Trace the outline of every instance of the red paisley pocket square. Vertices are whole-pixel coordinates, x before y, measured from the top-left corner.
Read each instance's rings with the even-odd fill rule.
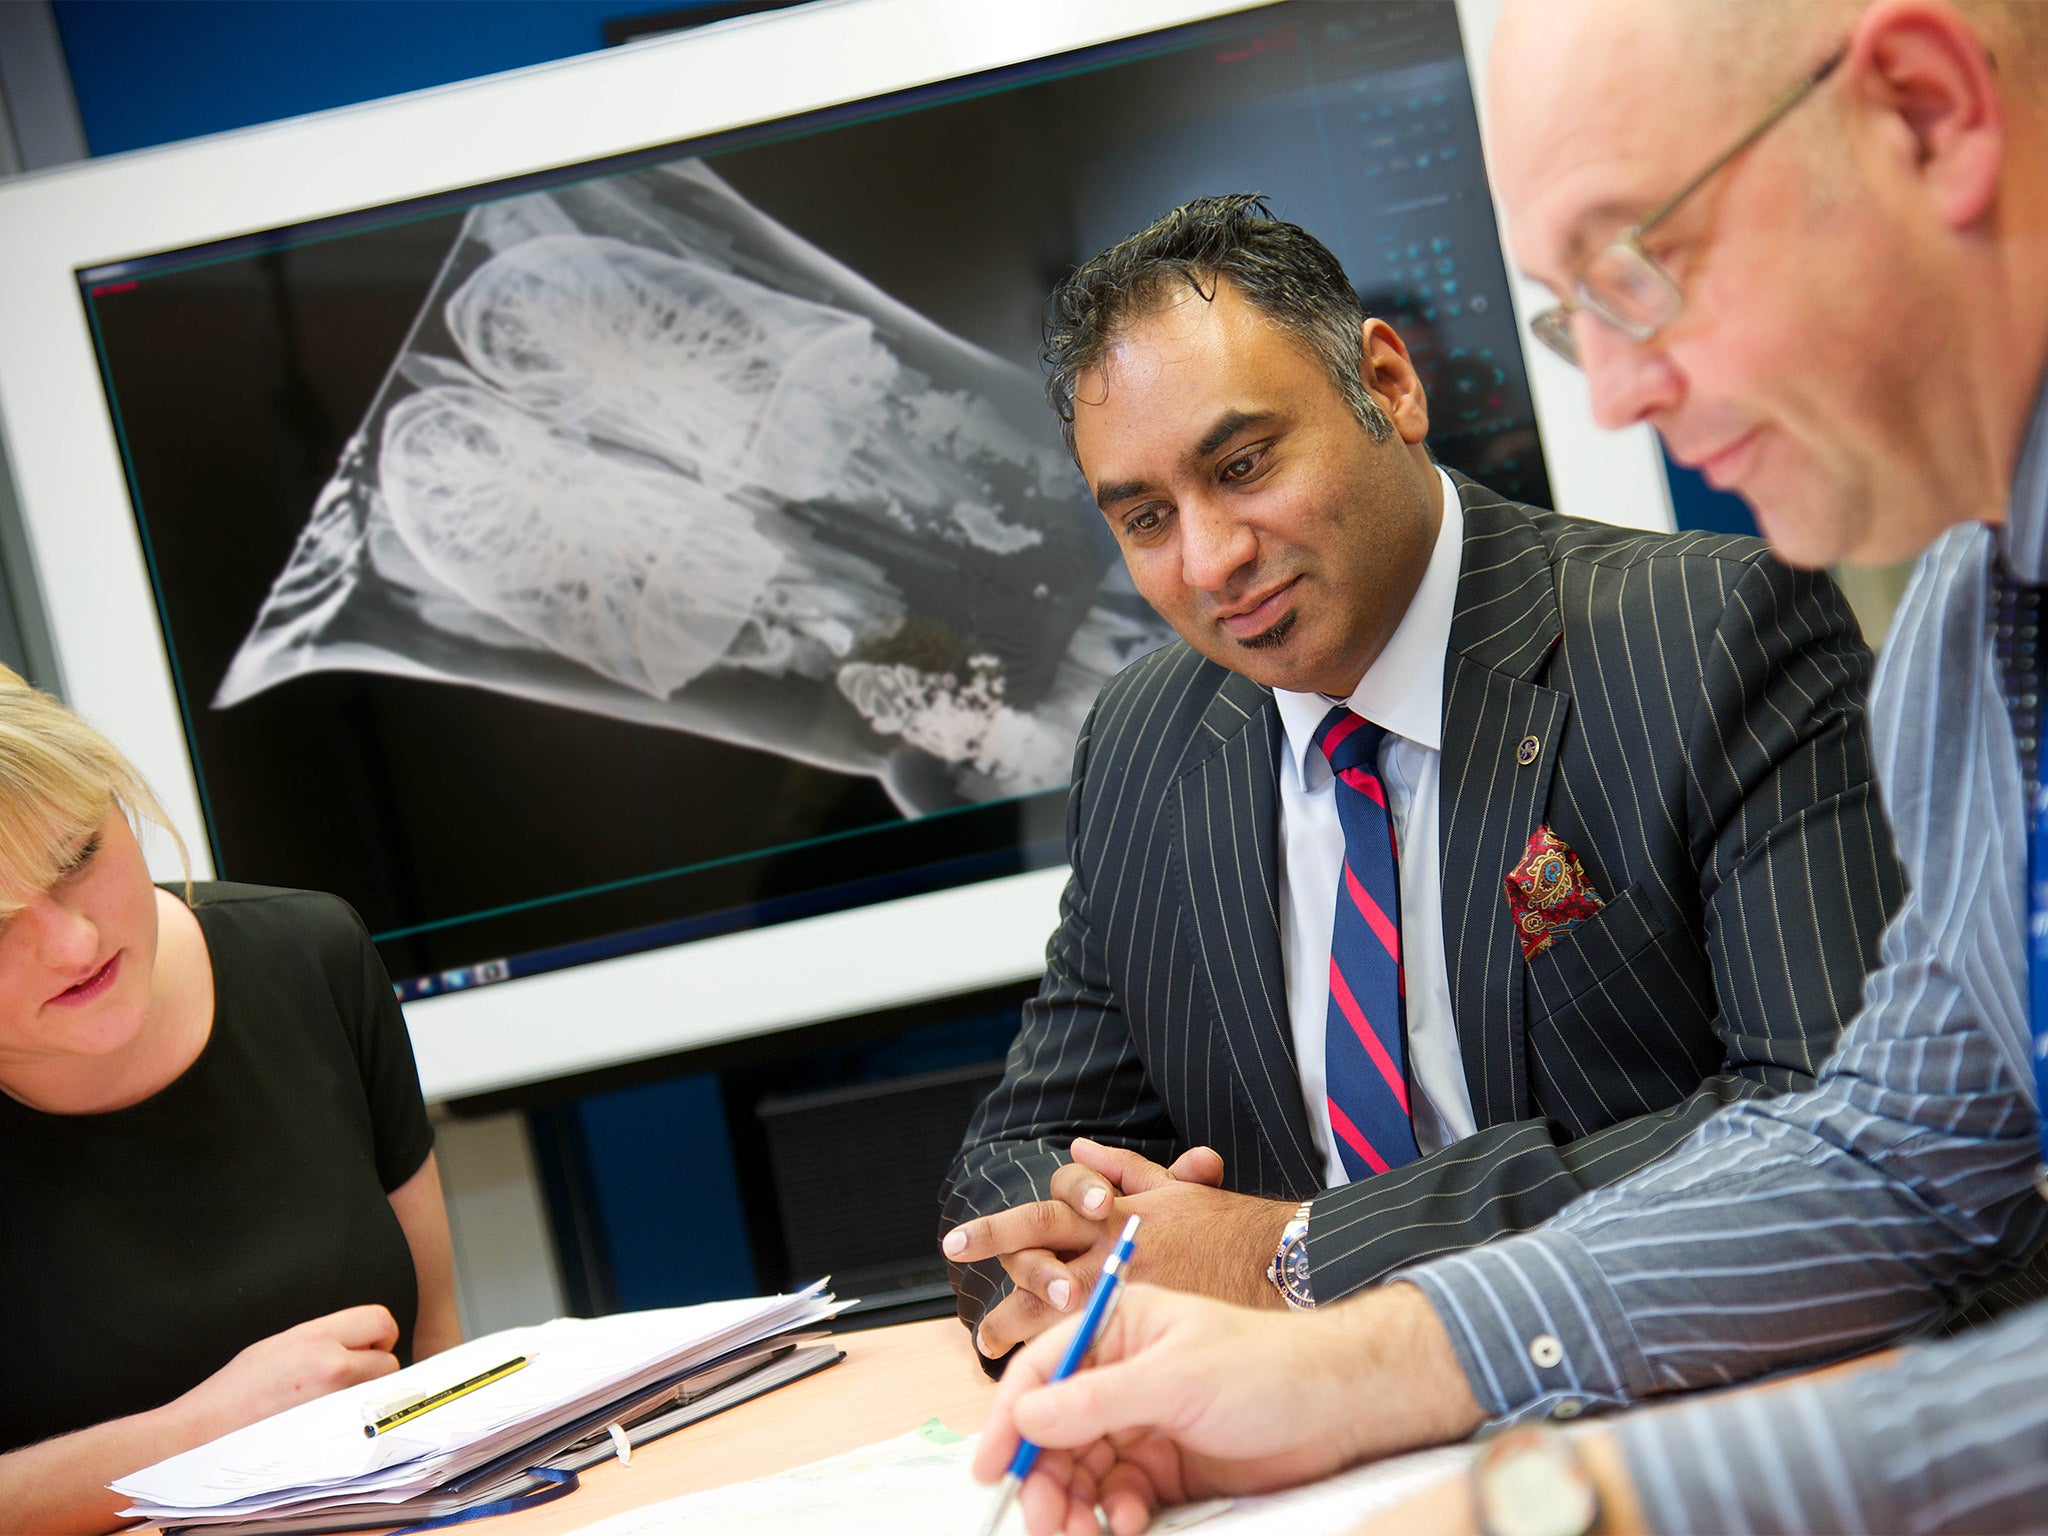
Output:
[[[1504,879],[1505,892],[1525,960],[1533,959],[1552,943],[1556,936],[1577,926],[1600,911],[1605,903],[1592,886],[1575,851],[1546,826],[1538,826],[1519,861]]]

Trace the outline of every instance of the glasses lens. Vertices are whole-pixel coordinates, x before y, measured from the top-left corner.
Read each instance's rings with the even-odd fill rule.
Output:
[[[1581,290],[1585,305],[1639,342],[1676,318],[1683,302],[1679,288],[1662,267],[1630,243],[1617,242],[1601,250],[1582,278]]]
[[[1570,326],[1570,310],[1565,306],[1559,305],[1548,308],[1536,315],[1530,323],[1532,333],[1551,350],[1569,364],[1579,366],[1580,362]]]

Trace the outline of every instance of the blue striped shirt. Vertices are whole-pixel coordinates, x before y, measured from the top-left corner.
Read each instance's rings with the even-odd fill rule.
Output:
[[[1992,645],[1987,566],[1998,546],[2021,581],[2048,582],[2048,388],[2037,402],[2002,535],[1975,522],[1950,531],[1926,553],[1902,602],[1878,670],[1869,715],[1879,781],[1911,893],[1886,933],[1862,1003],[1812,1092],[1729,1106],[1666,1160],[1577,1202],[1543,1228],[1404,1272],[1433,1300],[1482,1406],[1496,1418],[1561,1417],[1859,1351],[1933,1328],[2032,1253],[2048,1230],[2048,1209],[2032,1186],[2038,1147],[2026,999],[2024,790]],[[1616,1427],[1651,1521],[1657,1530],[1928,1530],[2039,1527],[2048,1515],[2048,1302],[1954,1343],[1919,1346],[1889,1369],[1635,1416]]]

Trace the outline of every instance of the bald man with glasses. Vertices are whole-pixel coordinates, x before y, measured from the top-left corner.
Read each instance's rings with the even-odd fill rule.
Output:
[[[1896,1343],[2031,1296],[2048,1226],[2048,1143],[2036,1074],[2048,1075],[2048,814],[2040,788],[2048,500],[2048,4],[1928,0],[1508,0],[1489,80],[1492,163],[1518,264],[1566,301],[1537,322],[1542,339],[1583,367],[1602,423],[1652,422],[1675,456],[1748,499],[1778,552],[1800,565],[1924,557],[1893,624],[1871,708],[1879,778],[1911,889],[1839,1048],[1812,1092],[1725,1110],[1663,1162],[1574,1204],[1543,1228],[1402,1272],[1380,1290],[1302,1318],[1275,1318],[1134,1286],[1099,1344],[1096,1368],[1046,1387],[1066,1329],[1028,1345],[1005,1378],[976,1469],[992,1477],[1022,1432],[1050,1448],[1024,1494],[1031,1530],[1140,1529],[1154,1505],[1299,1481],[1362,1460],[1500,1425],[1474,1470],[1388,1517],[1384,1530],[2037,1530],[2048,1522],[2048,1305],[1860,1372],[1692,1403],[1568,1439],[1535,1425]],[[1754,125],[1702,170],[1701,147],[1743,120]]]

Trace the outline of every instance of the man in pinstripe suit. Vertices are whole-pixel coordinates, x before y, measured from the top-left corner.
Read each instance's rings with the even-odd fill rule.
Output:
[[[1724,1102],[1806,1086],[1849,1013],[1900,885],[1870,782],[1862,715],[1867,653],[1833,583],[1777,564],[1756,540],[1643,534],[1518,506],[1435,466],[1424,447],[1428,406],[1397,334],[1364,314],[1334,256],[1242,195],[1190,203],[1081,268],[1053,299],[1050,392],[1138,588],[1184,637],[1112,682],[1081,735],[1070,807],[1071,878],[1040,995],[950,1174],[944,1203],[963,1316],[992,1360],[1078,1303],[1126,1213],[1147,1216],[1140,1277],[1247,1303],[1279,1306],[1285,1257],[1295,1257],[1294,1303],[1328,1304],[1410,1261],[1524,1228],[1671,1149]],[[1378,754],[1398,842],[1402,1001],[1412,1162],[1354,1179],[1338,1141],[1367,1142],[1340,1107],[1324,1047],[1344,839],[1315,729],[1337,700],[1391,732]],[[1604,907],[1527,958],[1503,882],[1542,828],[1573,854]]]
[[[1058,1332],[1014,1360],[980,1450],[983,1477],[1000,1468],[1018,1429],[1059,1448],[1025,1499],[1034,1532],[1105,1503],[1116,1531],[1137,1530],[1147,1507],[1216,1489],[1273,1486],[1408,1446],[1744,1378],[1942,1328],[1985,1294],[2033,1295],[2048,1233],[2047,1012],[2048,950],[2040,888],[2043,702],[2048,684],[2048,7],[2031,0],[1827,0],[1766,4],[1510,0],[1492,54],[1492,155],[1517,255],[1566,302],[1536,323],[1542,337],[1584,367],[1603,421],[1653,421],[1675,453],[1750,499],[1773,542],[1801,562],[1924,555],[1896,616],[1870,710],[1876,768],[1911,887],[1843,1039],[1812,1091],[1730,1106],[1662,1161],[1577,1203],[1541,1228],[1405,1271],[1383,1289],[1293,1322],[1135,1286],[1083,1378],[1042,1390]],[[2037,1302],[1995,1324],[1868,1369],[1633,1416],[1572,1442],[1528,1428],[1489,1441],[1473,1483],[1484,1496],[1505,1446],[1524,1502],[1556,1536],[1598,1529],[1986,1531],[2048,1528],[2048,1304]],[[1462,1480],[1433,1489],[1376,1530],[1501,1529]]]

